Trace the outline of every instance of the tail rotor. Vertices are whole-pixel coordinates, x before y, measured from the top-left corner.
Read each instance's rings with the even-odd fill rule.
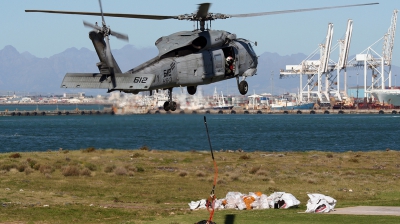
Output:
[[[107,26],[105,21],[103,12],[101,0],[99,0],[100,11],[101,11],[102,24],[100,27],[97,23],[93,24],[86,21],[83,21],[84,26],[90,28],[94,29],[97,33],[102,35],[104,40],[105,40],[105,46],[104,53],[105,57],[103,62],[107,65],[111,79],[113,87],[114,88],[116,87],[114,59],[112,55],[111,50],[109,39],[110,35],[114,36],[118,39],[120,39],[124,41],[129,41],[128,35],[113,31],[112,32],[109,26]]]

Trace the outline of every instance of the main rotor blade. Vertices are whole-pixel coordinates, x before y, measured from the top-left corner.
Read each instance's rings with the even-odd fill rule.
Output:
[[[104,16],[115,17],[129,18],[146,19],[160,20],[169,19],[176,19],[179,17],[177,16],[170,16],[152,15],[132,14],[109,13],[103,13]],[[81,15],[98,16],[102,16],[102,14],[97,12],[86,12],[66,11],[46,10],[25,10],[25,12],[39,12],[46,13],[65,14],[76,14]]]
[[[256,13],[238,14],[234,14],[228,16],[230,17],[251,17],[258,16],[271,15],[280,14],[291,13],[309,11],[324,10],[328,9],[341,8],[352,7],[361,6],[365,6],[378,4],[380,3],[367,3],[365,4],[357,4],[353,5],[335,6],[328,7],[312,8],[304,9],[286,10],[279,11],[265,12]]]
[[[196,18],[206,18],[208,14],[209,6],[210,8],[211,3],[201,3],[203,4],[199,4],[199,6],[196,16]]]
[[[104,15],[103,12],[101,0],[98,0],[100,8],[102,20],[102,24],[105,25]]]

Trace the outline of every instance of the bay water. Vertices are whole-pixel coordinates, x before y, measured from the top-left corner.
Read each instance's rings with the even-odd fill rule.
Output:
[[[205,114],[148,114],[144,115],[113,115],[37,116],[6,116],[0,117],[0,152],[21,152],[57,150],[61,149],[76,150],[92,147],[99,149],[137,149],[145,145],[151,149],[187,151],[194,150],[210,150],[204,120],[205,115],[213,150],[233,150],[242,149],[246,152],[253,151],[275,152],[316,150],[320,151],[341,152],[347,151],[400,150],[400,115],[384,114],[385,115],[373,114],[369,115],[363,114],[321,114],[283,115],[261,114],[257,115],[247,114]]]

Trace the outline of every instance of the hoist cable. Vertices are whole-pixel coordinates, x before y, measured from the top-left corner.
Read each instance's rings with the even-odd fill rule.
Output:
[[[213,153],[213,151],[210,138],[207,123],[205,115],[204,117],[204,121],[206,129],[208,140],[210,148],[211,154],[213,161],[215,173],[214,171],[214,180],[212,190],[211,190],[209,198],[207,200],[207,204],[206,202],[207,209],[210,213],[210,215],[209,219],[207,223],[213,223],[212,220],[214,214],[215,208],[215,199],[216,201],[215,192],[215,187],[217,182],[218,170],[217,166]]]

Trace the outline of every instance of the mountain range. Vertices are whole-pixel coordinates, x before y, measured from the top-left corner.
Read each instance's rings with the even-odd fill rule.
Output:
[[[61,89],[60,85],[65,74],[77,72],[98,72],[96,64],[99,60],[94,50],[90,50],[86,48],[77,49],[75,48],[69,48],[62,52],[54,55],[48,58],[39,58],[27,52],[20,53],[12,46],[9,45],[0,50],[0,95],[15,92],[50,94],[61,94],[65,92],[84,92],[87,94],[105,94],[107,90],[75,89]],[[308,56],[301,53],[283,56],[276,53],[265,52],[259,55],[259,62],[257,75],[247,78],[249,85],[249,94],[257,93],[272,92],[276,94],[280,94],[286,92],[297,92],[299,87],[299,82],[298,78],[293,78],[279,79],[279,71],[289,64],[298,64]],[[158,54],[157,48],[138,48],[129,44],[120,49],[113,49],[112,52],[122,71],[126,71],[154,57]],[[224,92],[225,95],[239,95],[235,79],[230,80],[202,86],[202,90],[204,94],[212,94],[215,88]],[[395,74],[400,71],[399,67],[393,66],[392,70]],[[179,88],[175,88],[173,92],[180,91]]]

